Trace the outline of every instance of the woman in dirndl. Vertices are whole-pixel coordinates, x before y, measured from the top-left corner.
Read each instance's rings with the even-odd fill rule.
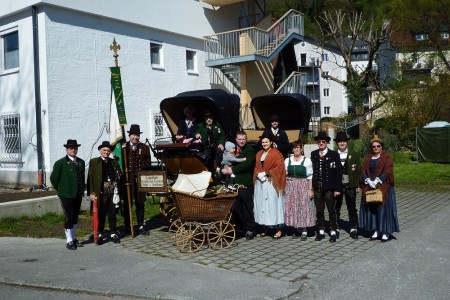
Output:
[[[284,226],[284,190],[286,183],[286,174],[283,155],[280,151],[273,147],[272,137],[269,135],[264,135],[260,137],[262,149],[257,153],[253,179],[255,184],[254,189],[254,215],[256,223],[265,227],[264,234],[267,228],[276,229],[273,238],[278,239],[282,237],[282,229]]]
[[[303,145],[299,142],[295,142],[291,144],[292,155],[284,160],[287,174],[285,193],[285,225],[295,228],[296,232],[291,236],[294,238],[298,237],[301,233],[301,241],[307,241],[307,228],[315,226],[316,220],[315,221],[314,201],[312,201],[314,194],[312,187],[312,181],[313,169],[311,160],[302,154],[303,150]]]
[[[396,202],[396,197],[394,187],[394,173],[393,169],[394,165],[392,157],[384,149],[384,143],[376,134],[370,142],[371,152],[365,157],[361,173],[361,180],[364,184],[360,209],[359,224],[363,228],[374,233],[369,240],[373,241],[381,238],[381,242],[386,242],[390,240],[392,233],[400,231],[397,213]],[[366,191],[377,189],[382,191],[382,202],[370,203],[366,202]]]

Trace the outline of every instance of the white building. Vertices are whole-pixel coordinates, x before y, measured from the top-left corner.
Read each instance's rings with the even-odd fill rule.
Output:
[[[194,0],[143,0],[123,1],[119,0],[73,1],[51,0],[5,0],[0,7],[0,182],[13,185],[40,184],[37,170],[43,170],[46,175],[50,174],[54,162],[65,154],[63,146],[68,139],[75,139],[80,143],[79,156],[86,160],[96,155],[97,145],[108,138],[106,128],[108,124],[111,94],[109,67],[114,66],[113,53],[109,48],[114,38],[120,44],[119,63],[121,67],[125,106],[128,124],[138,123],[141,127],[143,140],[155,138],[154,118],[158,118],[160,101],[184,91],[213,88],[222,88],[236,94],[233,86],[225,81],[218,83],[217,74],[205,65],[203,36],[237,28],[243,6],[239,3],[218,7]]]

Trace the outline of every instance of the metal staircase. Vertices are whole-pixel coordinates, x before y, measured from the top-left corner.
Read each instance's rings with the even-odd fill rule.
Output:
[[[206,66],[214,68],[220,69],[226,77],[230,80],[237,90],[241,91],[240,78],[240,65],[245,63],[258,61],[268,63],[288,44],[293,40],[303,40],[304,34],[304,21],[303,14],[294,10],[289,10],[286,14],[275,23],[267,30],[263,30],[259,28],[252,27],[211,35],[205,37]]]

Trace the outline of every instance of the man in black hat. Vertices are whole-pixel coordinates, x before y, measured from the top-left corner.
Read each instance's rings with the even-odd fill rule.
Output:
[[[336,197],[336,211],[338,226],[337,233],[339,237],[339,227],[340,213],[344,196],[345,195],[346,204],[348,212],[350,229],[350,237],[354,239],[358,239],[357,226],[358,228],[358,218],[356,204],[356,194],[360,192],[361,190],[359,186],[360,164],[360,157],[358,153],[348,148],[348,142],[349,138],[345,132],[338,132],[334,140],[338,146],[338,154],[339,154],[343,172],[342,181],[342,187],[341,194]]]
[[[103,243],[103,237],[106,215],[108,215],[108,220],[111,240],[115,243],[120,243],[119,235],[117,232],[117,221],[116,216],[120,198],[119,194],[120,182],[122,176],[122,172],[118,163],[115,159],[109,158],[113,148],[109,142],[110,141],[104,141],[98,147],[101,156],[90,160],[87,184],[87,194],[90,195],[91,201],[98,201],[98,206],[99,226],[98,230],[99,234],[97,244],[100,245]]]
[[[198,124],[197,130],[194,134],[196,139],[201,139],[203,147],[203,153],[206,157],[206,161],[210,169],[212,169],[215,173],[216,177],[220,177],[220,169],[219,167],[222,160],[223,153],[226,134],[220,123],[214,120],[213,115],[208,109],[204,113],[204,122]]]
[[[313,165],[313,178],[314,198],[316,209],[316,214],[317,232],[315,240],[319,241],[325,238],[325,218],[324,216],[325,204],[329,213],[330,233],[330,242],[336,242],[336,236],[337,224],[335,206],[337,196],[339,196],[342,189],[342,167],[338,153],[328,148],[327,145],[330,141],[330,137],[326,133],[321,131],[314,138],[318,145],[318,149],[311,152],[311,158]]]
[[[138,175],[139,171],[151,168],[151,159],[149,147],[140,141],[140,134],[141,136],[140,126],[136,124],[131,124],[129,132],[129,141],[123,145],[123,149],[126,148],[127,154],[127,158],[126,156],[129,172],[129,176],[131,191],[131,203],[135,202],[136,208],[136,212],[139,234],[147,234],[149,233],[145,226],[144,219],[144,205],[146,198],[145,192],[138,192]],[[126,233],[130,233],[130,221],[128,203],[124,203],[123,208],[123,215]],[[125,155],[123,155],[124,159]]]
[[[272,137],[273,145],[273,147],[278,149],[283,155],[285,157],[287,157],[289,149],[290,149],[288,136],[287,135],[285,131],[279,128],[279,116],[275,114],[273,114],[270,118],[270,128],[264,131],[262,135],[268,135]]]
[[[53,170],[50,179],[52,186],[57,190],[62,206],[65,217],[64,225],[67,244],[66,248],[70,250],[76,250],[79,245],[76,236],[76,229],[78,221],[78,216],[80,209],[85,186],[85,161],[77,157],[78,147],[81,146],[76,140],[68,139],[66,144],[64,144],[66,152],[66,156],[56,161],[53,166]]]

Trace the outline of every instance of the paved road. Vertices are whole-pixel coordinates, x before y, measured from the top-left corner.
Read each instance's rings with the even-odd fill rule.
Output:
[[[150,235],[123,239],[120,245],[108,243],[99,247],[89,244],[75,251],[65,250],[65,241],[54,239],[0,238],[0,290],[2,295],[12,295],[12,299],[44,299],[57,299],[61,293],[74,299],[100,299],[104,296],[127,299],[134,297],[156,299],[350,299],[447,299],[450,288],[450,243],[447,232],[450,227],[450,193],[424,193],[401,190],[398,194],[398,207],[401,232],[395,235],[396,239],[384,244],[363,238],[354,241],[344,232],[336,244],[331,244],[327,241],[315,242],[312,237],[305,242],[287,237],[277,240],[259,237],[251,241],[237,240],[234,248],[223,251],[214,251],[208,248],[192,254],[180,253],[167,237],[167,226],[162,226],[159,219],[149,221],[148,226],[152,228]]]

